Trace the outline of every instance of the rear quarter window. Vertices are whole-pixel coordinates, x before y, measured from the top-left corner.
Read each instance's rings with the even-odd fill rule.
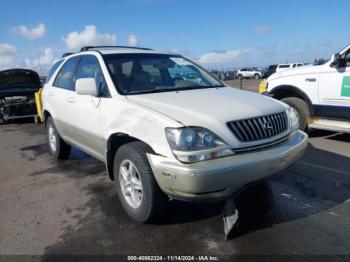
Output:
[[[46,81],[47,83],[51,78],[52,76],[58,68],[60,66],[64,60],[60,60],[56,62],[55,62],[51,68],[48,74]]]

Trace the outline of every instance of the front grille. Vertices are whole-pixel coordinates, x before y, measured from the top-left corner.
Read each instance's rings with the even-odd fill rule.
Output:
[[[242,142],[249,142],[261,140],[270,138],[280,134],[284,132],[288,129],[288,120],[287,116],[285,112],[274,114],[258,117],[229,122],[227,124],[230,129],[238,139]]]

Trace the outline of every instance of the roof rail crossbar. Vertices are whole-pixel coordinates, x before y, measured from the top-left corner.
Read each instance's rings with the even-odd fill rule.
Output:
[[[139,47],[123,46],[85,46],[80,49],[80,52],[87,51],[91,49],[106,48],[118,48],[133,49],[148,50],[152,50],[154,49],[146,48]]]

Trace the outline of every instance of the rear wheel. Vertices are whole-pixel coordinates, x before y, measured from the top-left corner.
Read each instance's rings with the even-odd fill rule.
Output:
[[[60,136],[54,124],[52,117],[48,117],[46,124],[47,132],[47,137],[49,149],[50,154],[52,155],[57,159],[67,159],[71,151],[71,146],[66,143]]]
[[[255,74],[254,77],[256,79],[260,79],[260,75],[259,74]]]
[[[241,75],[238,75],[238,79],[241,80],[243,80],[243,75],[239,74]]]
[[[280,100],[282,101],[290,106],[296,110],[299,116],[299,129],[305,131],[306,131],[308,127],[308,123],[310,118],[310,114],[308,105],[303,99],[296,97],[287,97]]]
[[[168,198],[160,189],[155,179],[147,158],[145,154],[153,151],[145,144],[141,142],[132,142],[122,146],[116,153],[114,161],[114,179],[117,185],[118,196],[124,209],[130,217],[139,222],[145,223],[158,221],[162,216],[167,206]]]

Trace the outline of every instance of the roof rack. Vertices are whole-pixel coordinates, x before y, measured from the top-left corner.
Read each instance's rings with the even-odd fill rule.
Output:
[[[85,46],[80,49],[80,52],[87,51],[92,49],[107,48],[120,48],[131,49],[148,50],[152,50],[154,49],[146,48],[139,47],[123,46]]]
[[[63,53],[62,58],[63,58],[72,54],[75,54],[71,52],[66,52],[68,53]]]

